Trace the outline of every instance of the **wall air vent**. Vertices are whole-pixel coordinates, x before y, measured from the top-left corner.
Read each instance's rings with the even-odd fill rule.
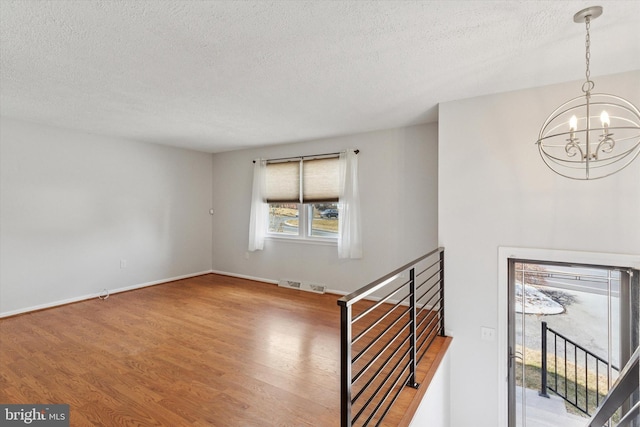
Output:
[[[288,280],[283,279],[279,281],[278,286],[283,287],[311,292],[323,294],[326,290],[326,285],[320,285],[302,281]]]

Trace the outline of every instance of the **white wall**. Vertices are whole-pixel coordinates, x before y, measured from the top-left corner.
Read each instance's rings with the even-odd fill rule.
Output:
[[[213,269],[219,271],[272,280],[286,278],[306,280],[328,285],[329,289],[350,292],[385,274],[436,247],[437,243],[437,125],[429,124],[279,146],[215,154],[213,162],[214,188]],[[267,240],[265,249],[247,254],[249,219],[253,166],[252,160],[256,158],[274,158],[335,152],[350,147],[359,149],[359,180],[361,193],[364,257],[360,260],[338,260],[336,246]]]
[[[410,427],[451,427],[450,414],[451,407],[450,402],[450,352],[447,350],[440,364],[436,373],[429,384],[427,390],[410,423]]]
[[[640,254],[640,159],[617,175],[601,180],[586,182],[569,180],[553,174],[540,159],[535,143],[540,127],[550,112],[567,99],[580,95],[582,82],[577,82],[443,103],[439,111],[439,240],[446,249],[446,324],[454,339],[451,346],[451,425],[455,427],[496,427],[505,422],[498,399],[500,388],[505,386],[504,379],[498,379],[498,365],[506,362],[505,355],[498,352],[498,343],[480,340],[480,326],[504,329],[505,325],[498,325],[498,248],[502,246],[630,254]],[[617,75],[595,78],[596,91],[621,95],[640,106],[640,70]]]
[[[4,315],[75,299],[97,295],[104,288],[111,290],[211,270],[211,215],[212,173],[211,154],[103,137],[6,119],[2,119],[0,131],[0,313]],[[127,259],[127,268],[120,269],[120,259]]]

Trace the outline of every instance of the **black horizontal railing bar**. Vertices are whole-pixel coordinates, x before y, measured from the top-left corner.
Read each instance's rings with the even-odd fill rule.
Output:
[[[396,382],[388,389],[383,398],[374,409],[374,411],[367,420],[364,426],[368,426],[371,421],[375,418],[375,416],[381,408],[384,403],[389,397],[393,391],[393,390],[397,388],[396,395],[402,390],[402,386],[398,387],[398,385],[402,379],[401,375]],[[375,425],[378,427],[383,420],[390,407],[395,401],[396,397],[394,396],[381,415],[379,416]]]
[[[370,325],[366,327],[363,331],[367,331],[378,324],[382,320],[395,311],[398,307],[403,306],[408,307],[408,305],[403,302],[412,295],[407,295],[402,299],[393,303],[387,303],[392,306],[386,311],[384,315],[380,316],[377,320],[373,321]],[[354,339],[351,343],[355,343],[358,340]],[[356,320],[360,320],[364,317],[360,317]],[[362,334],[362,333],[358,334],[358,339]],[[365,314],[371,314],[370,310],[369,312]]]
[[[433,316],[429,317],[426,317],[422,320],[418,326],[418,328],[421,328],[423,323],[428,319],[429,319],[428,323],[427,324],[417,335],[417,340],[420,340],[425,331],[434,328],[430,325],[435,321],[435,325],[433,326],[439,326],[440,320],[440,316],[437,315],[438,314],[440,310],[439,310],[434,313],[437,314]]]
[[[393,296],[402,290],[406,286],[408,282],[404,282],[391,292],[382,298],[373,305],[357,315],[353,317],[352,322],[350,323],[354,324],[361,319],[372,312],[377,308],[384,304]],[[403,300],[407,298],[405,297]],[[397,303],[394,305],[398,305]]]
[[[416,291],[417,291],[426,283],[437,275],[441,274],[439,273],[443,270],[439,269],[429,277],[422,282],[421,283],[420,285],[416,287]],[[439,278],[434,284],[434,285],[440,283],[441,281]]]
[[[435,266],[441,264],[441,260],[439,259],[438,259],[435,261],[429,266],[425,268],[419,272],[415,275],[416,278],[420,276]]]
[[[429,305],[428,303],[434,295],[438,294],[439,292],[439,288],[436,288],[434,292],[433,286],[432,287],[425,292],[418,296],[417,295],[416,302],[416,307],[423,308],[424,308]],[[429,299],[423,303],[422,300],[429,295]]]
[[[381,278],[376,280],[352,293],[343,297],[338,300],[338,304],[342,306],[352,305],[352,304],[365,298],[375,292],[388,283],[390,279],[394,279],[402,272],[417,263],[429,257],[444,251],[444,248],[440,247],[406,264]]]
[[[591,352],[587,349],[571,340],[571,339],[567,337],[553,329],[547,326],[547,330],[560,337],[564,340],[568,342],[575,347],[587,353],[592,356],[596,359],[603,363],[608,365],[608,362],[602,358],[595,354]],[[614,364],[611,365],[614,370],[619,371],[619,367],[618,369]]]
[[[426,307],[433,307],[437,304],[439,303],[442,298],[441,295],[438,301],[434,304],[430,304],[432,301],[434,297],[439,296],[439,292],[437,292],[430,294],[426,294],[419,298],[420,299],[427,295],[431,295],[428,300],[423,303],[421,309],[419,310],[429,309]]]
[[[380,425],[393,405],[394,405],[403,389],[402,387],[398,387],[398,388],[394,396],[390,402],[387,406],[376,424],[376,427],[380,426]]]
[[[366,406],[378,395],[382,388],[386,385],[389,380],[394,374],[402,364],[402,363],[410,354],[408,350],[401,355],[396,362],[392,367],[386,374],[374,393],[373,393],[371,397],[365,404]],[[397,377],[402,375],[406,369],[407,364],[403,364],[405,365],[405,369],[401,371]]]
[[[354,357],[352,359],[352,364],[358,361],[362,355],[363,355],[384,336],[386,335],[388,331],[398,323],[405,315],[410,313],[410,309],[407,309],[397,317],[391,325],[386,329],[382,331],[368,344]],[[407,322],[407,325],[400,329],[400,331],[404,330],[410,322]]]
[[[440,317],[436,311],[434,316],[427,317],[423,319],[419,326],[417,336],[417,340],[422,340],[422,336],[426,331],[431,330],[435,328],[439,328],[440,322]],[[428,323],[422,328],[422,324],[428,320]]]
[[[424,318],[429,319],[428,323],[420,331],[417,335],[417,340],[423,343],[423,335],[428,332],[427,336],[431,334],[431,332],[439,330],[439,325],[441,320],[441,316],[435,315],[430,318]]]
[[[437,301],[428,308],[424,307],[420,309],[421,310],[417,313],[421,315],[424,310],[427,310],[431,312],[437,313],[440,311],[441,307],[442,297],[439,297]],[[424,319],[420,321],[420,325],[424,320]],[[429,301],[434,298],[432,296],[429,300]],[[437,306],[437,311],[436,309]]]
[[[439,335],[438,332],[438,328],[430,328],[432,329],[425,330],[426,336],[421,340],[421,344],[418,346],[417,353],[423,352],[421,357],[420,355],[418,361],[422,360],[422,356],[424,356],[428,350],[431,345]]]
[[[393,384],[387,390],[372,412],[370,416],[366,420],[364,425],[366,426],[377,413],[381,407],[387,399],[393,390],[393,389],[397,387],[400,382],[403,378],[403,374],[409,369],[409,365],[406,363],[404,369],[397,375],[395,380]],[[381,387],[384,385],[382,383]],[[387,380],[388,382],[388,377]]]
[[[374,355],[374,357],[365,364],[356,375],[353,376],[351,383],[352,385],[356,383],[377,360],[385,353],[398,338],[402,337],[402,334],[395,334],[392,338],[387,344],[384,348]],[[398,351],[405,343],[410,337],[408,334],[403,341],[399,343],[395,349],[394,353]],[[406,327],[402,329],[406,329]]]
[[[441,319],[441,315],[442,307],[439,306],[439,301],[430,309],[428,313],[424,315],[417,325],[417,330],[421,329],[424,322],[428,321],[427,328],[432,322],[440,323]]]
[[[354,378],[358,378],[376,362],[384,352],[386,352],[393,343],[397,338],[402,336],[402,334],[407,327],[411,324],[408,321],[397,333],[393,335],[389,341],[387,341],[386,345],[376,353],[372,357],[361,369]]]
[[[420,319],[417,324],[417,328],[427,319],[430,317],[433,317],[432,314],[437,307],[433,305],[428,308],[424,307],[418,310],[416,314],[416,320]]]
[[[357,341],[388,316],[396,308],[411,296],[407,294],[404,298],[395,303],[392,309],[388,310],[385,314],[359,334],[352,340],[352,344],[356,343]],[[352,320],[352,324],[359,320],[386,302],[386,300],[402,290],[409,282],[407,281],[401,285],[395,290],[389,294],[382,300],[381,300],[371,307],[369,307],[366,311],[361,313]],[[423,294],[415,301],[417,302],[426,296],[436,285],[440,284],[441,280],[438,280]],[[439,270],[430,277],[424,281],[415,289],[416,293],[420,287],[421,287],[442,270]],[[435,292],[428,301],[430,301],[436,294]],[[424,307],[421,308],[421,312],[424,308]]]
[[[441,282],[440,280],[437,280],[426,290],[422,292],[418,293],[419,289],[416,289],[416,297],[417,295],[416,303],[423,299],[425,296],[433,294],[434,289],[437,285],[439,287],[435,289],[439,289]],[[421,287],[429,282],[427,281],[426,281],[419,285]]]
[[[371,376],[368,381],[364,384],[359,392],[352,398],[352,403],[355,403],[360,396],[367,388],[377,377],[381,372],[389,363],[400,351],[409,339],[408,335],[396,348],[385,360],[382,364]],[[359,378],[354,378],[351,384],[355,384]]]
[[[404,334],[405,329],[410,326],[408,321],[397,333],[391,336],[391,337],[382,348],[372,355],[370,359],[365,363],[357,374],[353,376],[354,380],[359,379],[361,375],[365,372],[389,349],[396,339],[401,338]]]
[[[428,318],[432,312],[434,314],[438,312],[440,308],[440,303],[442,298],[440,297],[436,303],[429,306],[425,306],[420,309],[417,313],[417,318],[420,318],[424,316],[424,318]],[[423,319],[417,324],[419,325],[425,320]],[[422,313],[426,311],[427,313],[425,314]],[[431,297],[430,300],[432,299]]]
[[[357,413],[353,420],[355,422],[358,417],[368,408],[371,403],[378,395],[391,376],[396,370],[400,364],[406,357],[409,353],[405,353],[402,358],[398,361],[386,376],[383,382],[377,387],[375,391],[367,400],[362,407]],[[365,426],[369,422],[369,418],[365,423]],[[404,371],[400,373],[401,376]],[[375,413],[375,407],[373,412]]]
[[[441,281],[437,280],[426,290],[419,293],[418,294],[419,289],[416,289],[416,295],[419,295],[416,301],[419,301],[427,295],[433,294],[434,288],[439,289],[441,285]],[[420,287],[421,287],[429,282],[428,281],[421,284],[420,283]],[[438,288],[435,287],[438,286]]]
[[[437,278],[432,284],[427,291],[423,291],[422,293],[423,295],[429,293],[435,286],[440,285],[441,285],[442,281],[442,279],[441,278]],[[418,292],[424,285],[429,283],[434,277],[436,275],[432,275],[424,281],[419,284],[416,288],[416,292]],[[436,273],[439,274],[441,270],[440,270]]]
[[[398,308],[404,300],[402,300],[397,303],[391,308],[382,316],[375,321],[367,327],[360,333],[356,337],[352,339],[351,343],[354,344],[362,337],[366,335],[367,333],[381,322]],[[405,299],[409,297],[408,295]]]
[[[436,323],[436,324],[432,326],[428,325],[423,329],[419,335],[419,340],[420,342],[418,346],[417,351],[419,351],[424,343],[425,342],[426,342],[429,336],[433,333],[438,331],[438,323]]]
[[[418,363],[420,362],[427,353],[429,349],[435,340],[438,336],[436,333],[435,335],[433,335],[429,341],[425,341],[421,347],[425,345],[426,344],[425,350],[421,352],[423,353],[418,357]],[[417,351],[420,352],[420,350]]]

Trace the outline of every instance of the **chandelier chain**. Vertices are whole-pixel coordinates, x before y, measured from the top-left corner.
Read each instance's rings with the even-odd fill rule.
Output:
[[[585,74],[586,80],[583,86],[583,92],[589,95],[591,90],[593,89],[595,85],[593,81],[590,80],[590,26],[591,16],[586,16],[585,19],[586,32],[585,41],[585,53],[586,69]]]

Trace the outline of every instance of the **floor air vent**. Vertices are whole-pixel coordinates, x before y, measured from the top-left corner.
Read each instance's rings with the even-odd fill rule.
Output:
[[[313,284],[308,282],[304,282],[289,280],[280,280],[277,286],[283,287],[311,292],[323,294],[326,290],[326,286],[322,285]]]

